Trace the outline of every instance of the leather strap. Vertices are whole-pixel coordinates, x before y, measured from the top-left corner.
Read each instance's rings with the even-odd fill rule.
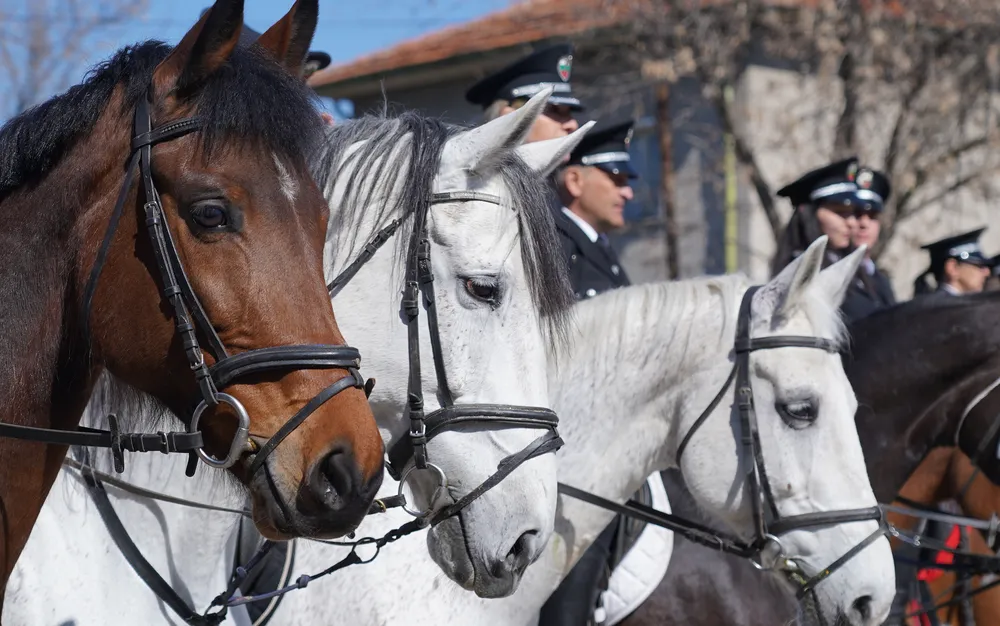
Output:
[[[225,607],[217,613],[200,615],[191,608],[186,603],[158,573],[155,569],[143,556],[124,527],[112,504],[102,483],[90,471],[82,470],[83,477],[100,515],[112,538],[126,560],[143,582],[187,624],[194,626],[214,626],[223,622],[227,611]]]
[[[331,385],[315,396],[305,405],[272,436],[266,442],[256,454],[250,466],[248,476],[252,478],[263,465],[267,458],[281,442],[286,438],[302,423],[321,406],[340,392],[351,387],[363,388],[365,383],[358,370],[351,368],[349,374]]]
[[[354,347],[333,345],[289,345],[257,349],[233,355],[210,367],[209,370],[218,388],[224,388],[239,378],[268,371],[281,370],[287,371],[302,369],[343,369],[360,368],[360,352]]]
[[[497,471],[489,477],[481,484],[454,503],[434,513],[431,518],[431,526],[436,525],[448,518],[457,514],[467,506],[498,484],[507,476],[529,459],[557,450],[563,445],[563,441],[555,431],[550,431],[536,439],[530,444],[520,451],[504,458],[498,465]]]
[[[356,274],[364,264],[368,262],[381,247],[393,236],[400,225],[412,213],[408,211],[402,216],[394,220],[384,228],[377,232],[375,236],[365,245],[358,257],[336,276],[327,286],[328,292],[331,298],[335,297],[348,283]]]
[[[558,425],[558,416],[550,409],[539,407],[529,407],[510,405],[472,404],[461,404],[442,408],[427,415],[424,420],[425,428],[425,441],[429,441],[438,434],[464,424],[476,423],[513,428],[541,428],[555,431]],[[408,437],[399,439],[389,450],[389,464],[397,474],[401,474],[404,467],[413,454],[412,443]]]

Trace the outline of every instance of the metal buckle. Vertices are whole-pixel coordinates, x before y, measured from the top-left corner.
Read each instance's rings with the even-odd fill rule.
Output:
[[[399,487],[396,495],[402,497],[404,503],[400,506],[404,511],[413,516],[418,518],[428,515],[433,511],[434,504],[438,499],[443,491],[447,486],[447,479],[445,474],[442,469],[432,463],[426,463],[426,467],[420,468],[413,466],[404,471],[399,480]],[[433,471],[437,474],[438,486],[434,491],[430,499],[427,511],[411,510],[407,504],[403,489],[406,483],[407,478],[413,473],[418,471]]]
[[[201,368],[205,365],[204,356],[203,352],[199,348],[193,351],[196,353],[195,360],[189,363],[189,368],[193,371],[197,370]]]
[[[763,535],[764,542],[760,549],[757,553],[756,558],[750,557],[751,564],[757,569],[763,571],[773,571],[786,568],[788,559],[785,555],[783,545],[777,537],[769,533]],[[777,550],[770,564],[765,565],[763,562],[764,553],[768,546],[776,546]]]
[[[233,438],[228,454],[224,459],[218,459],[208,454],[201,447],[195,451],[200,459],[210,466],[221,469],[227,469],[236,463],[246,449],[249,438],[249,416],[243,405],[234,397],[225,393],[217,392],[214,397],[216,404],[224,403],[230,406],[236,411],[239,423],[236,433]],[[207,401],[203,400],[193,412],[188,432],[197,432],[201,416],[209,405]]]

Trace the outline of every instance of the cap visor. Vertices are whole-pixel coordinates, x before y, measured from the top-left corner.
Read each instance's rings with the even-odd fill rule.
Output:
[[[572,96],[558,95],[553,95],[548,99],[548,103],[556,105],[562,105],[567,106],[573,110],[578,111],[583,111],[585,108],[580,101],[580,100]]]
[[[626,174],[631,179],[635,179],[639,178],[639,174],[633,167],[630,161],[613,161],[602,163],[592,165],[601,169],[611,174],[616,175],[622,173]]]

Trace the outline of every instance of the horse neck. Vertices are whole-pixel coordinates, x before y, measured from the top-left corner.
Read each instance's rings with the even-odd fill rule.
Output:
[[[572,339],[570,349],[560,355],[550,380],[556,410],[563,419],[559,429],[566,443],[559,461],[560,480],[620,502],[629,498],[651,472],[672,466],[680,437],[679,416],[700,414],[706,389],[720,390],[731,367],[728,357],[735,330],[736,304],[747,285],[742,277],[728,276],[675,283],[656,283],[619,289],[575,306],[577,336]]]
[[[90,135],[77,141],[39,183],[19,189],[0,201],[0,291],[6,296],[0,300],[0,388],[0,420],[34,427],[71,429],[79,422],[95,379],[87,348],[79,339],[81,276],[90,269],[87,259],[96,254],[97,231],[107,225],[108,211],[97,209],[121,178],[121,164],[127,150],[127,123],[115,128],[117,115],[102,117]],[[0,585],[5,583],[59,469],[56,456],[41,457],[37,448],[12,439],[0,439],[0,453],[6,467],[18,469],[0,481],[0,500],[10,513],[5,522],[6,547],[0,547],[0,558],[7,566],[0,569]],[[112,101],[106,109],[116,110],[117,101]]]

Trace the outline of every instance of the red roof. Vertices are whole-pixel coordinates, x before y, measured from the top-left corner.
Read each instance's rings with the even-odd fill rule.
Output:
[[[623,21],[637,4],[645,4],[646,0],[520,0],[510,8],[492,13],[475,20],[421,36],[343,64],[333,65],[314,74],[309,80],[309,85],[314,88],[376,76],[405,69],[532,43],[546,39],[567,37]],[[998,19],[998,3],[994,0],[872,0],[863,0],[862,7],[871,8],[878,4],[887,14],[903,15],[910,11],[918,14],[922,21],[942,23],[955,21],[973,23]],[[772,6],[795,7],[816,7],[818,0],[768,0]],[[730,0],[699,0],[704,4],[724,5]]]
[[[613,23],[621,11],[608,10],[608,0],[528,0],[470,22],[440,30],[399,44],[344,64],[331,66],[311,76],[309,82],[313,88],[399,69],[441,61],[461,56],[529,43],[549,38],[571,35]]]

